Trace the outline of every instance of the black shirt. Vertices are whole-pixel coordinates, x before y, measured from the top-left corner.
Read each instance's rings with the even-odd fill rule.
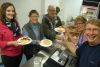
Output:
[[[76,53],[78,57],[78,67],[100,67],[100,43],[95,46],[89,46],[89,43],[88,42],[84,42],[86,43],[82,43],[84,44],[76,50]]]

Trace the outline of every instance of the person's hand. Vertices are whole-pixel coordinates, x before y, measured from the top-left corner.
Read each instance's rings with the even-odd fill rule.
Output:
[[[56,39],[59,40],[63,40],[64,38],[64,34],[62,33],[57,35],[56,34]]]
[[[59,28],[63,28],[63,26],[59,26]]]
[[[18,45],[18,41],[9,41],[11,42],[7,42],[7,44],[8,46],[12,45],[17,47]]]

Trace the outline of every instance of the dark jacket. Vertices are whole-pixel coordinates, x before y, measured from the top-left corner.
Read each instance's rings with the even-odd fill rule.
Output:
[[[43,32],[46,37],[47,38],[51,40],[54,40],[56,35],[56,32],[54,30],[55,28],[61,26],[62,24],[60,18],[57,16],[55,20],[56,21],[51,21],[51,20],[48,15],[47,13],[46,16],[45,14],[42,20],[42,24]]]
[[[32,40],[36,40],[36,37],[34,31],[33,31],[31,22],[30,22],[26,24],[22,27],[25,28],[27,30],[28,34],[28,35]],[[40,33],[39,37],[40,35],[39,39],[40,41],[43,37],[41,36],[43,35],[42,28],[40,23],[37,23],[37,25],[39,29],[39,35]]]
[[[32,55],[37,53],[40,49],[40,45],[39,47],[38,43],[33,44],[32,42],[31,44],[27,45],[24,46],[24,53],[28,55]],[[30,22],[26,24],[22,27],[28,32],[28,36],[33,40],[37,40],[36,36],[32,28],[32,26],[31,22]],[[37,23],[37,25],[39,29],[38,32],[39,30],[39,35],[38,40],[39,40],[43,39],[42,35],[43,37],[41,25],[40,23]]]

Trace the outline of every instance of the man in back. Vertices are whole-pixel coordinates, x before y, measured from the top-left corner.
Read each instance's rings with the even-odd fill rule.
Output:
[[[53,5],[49,5],[48,8],[47,12],[48,10],[48,14],[44,15],[42,21],[43,32],[46,37],[47,38],[53,41],[54,40],[56,36],[56,32],[54,30],[55,28],[61,26],[62,24],[60,19],[57,15],[56,8],[57,7]]]

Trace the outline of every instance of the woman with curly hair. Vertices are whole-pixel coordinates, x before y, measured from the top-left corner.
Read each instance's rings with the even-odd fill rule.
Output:
[[[2,4],[0,8],[0,42],[1,54],[1,58],[4,65],[4,67],[19,67],[22,57],[22,46],[19,46],[17,40],[20,36],[21,38],[20,28],[18,23],[16,19],[16,13],[15,8],[13,4],[8,2],[6,2]]]

